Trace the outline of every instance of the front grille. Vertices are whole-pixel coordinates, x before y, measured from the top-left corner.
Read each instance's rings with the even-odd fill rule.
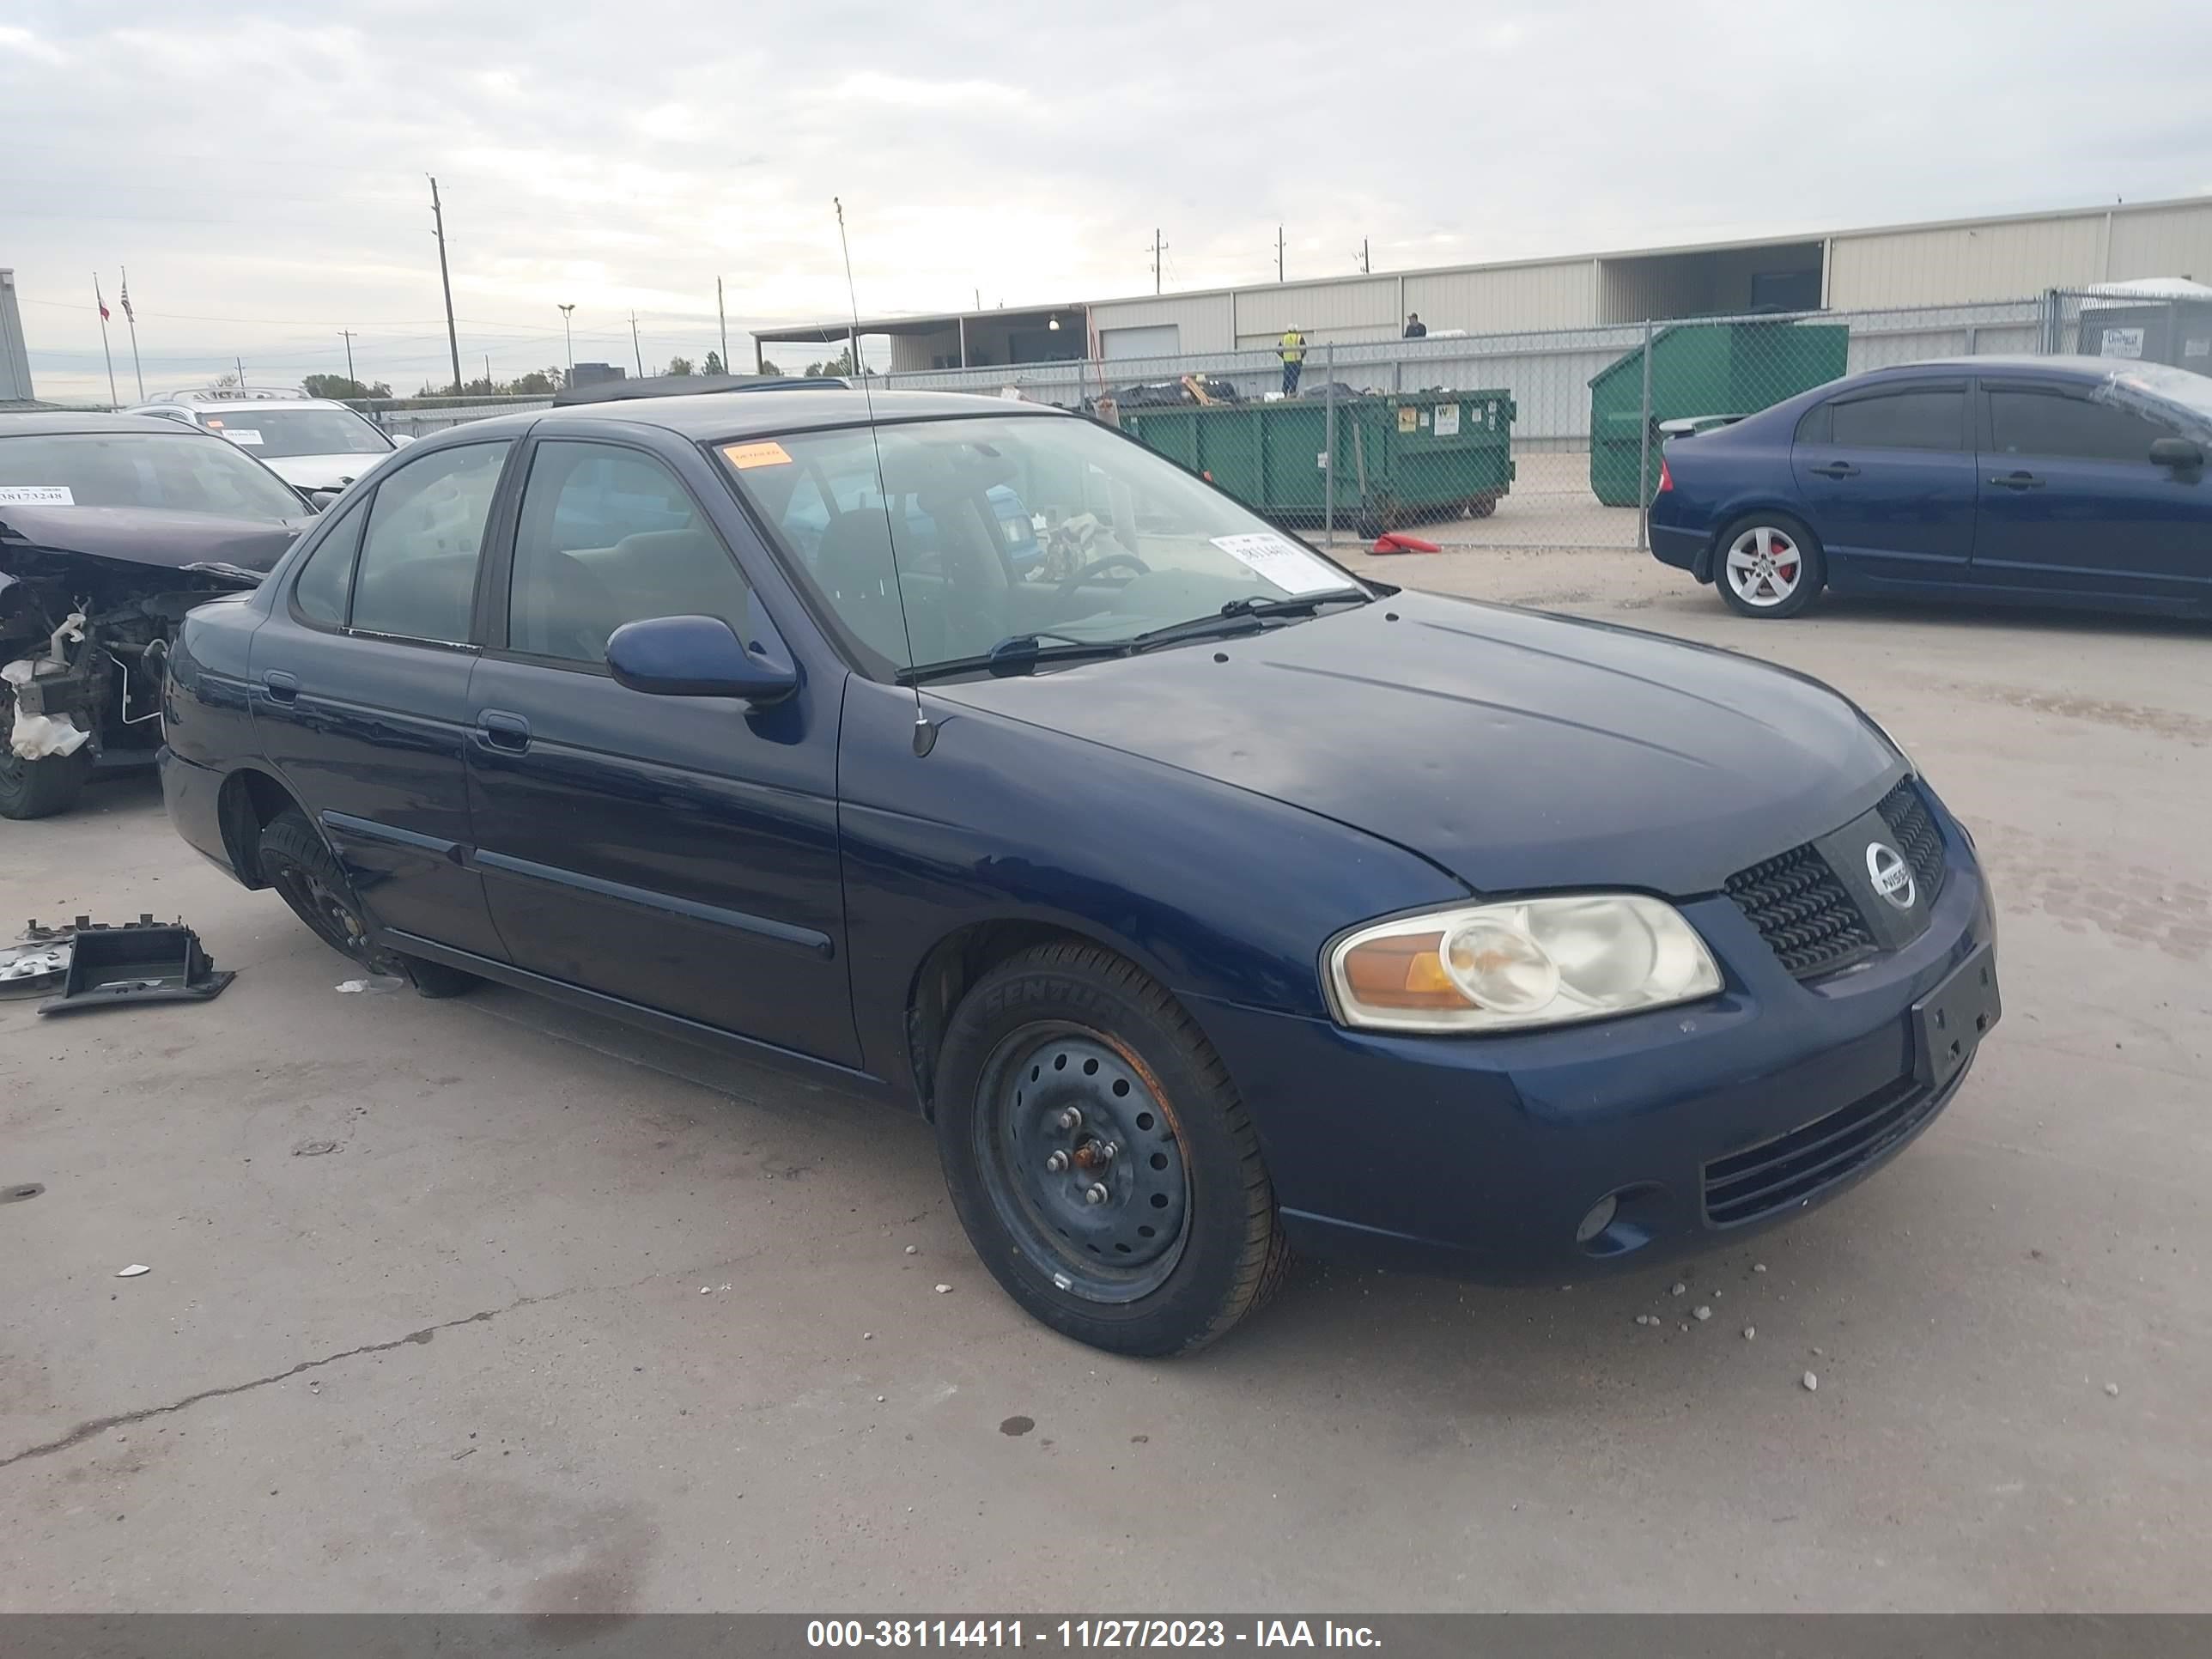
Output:
[[[1707,1164],[1704,1170],[1704,1208],[1708,1224],[1721,1228],[1754,1220],[1808,1198],[1851,1174],[1906,1136],[1927,1119],[1942,1097],[1907,1075],[1847,1106],[1778,1138]]]
[[[1802,979],[1836,969],[1874,950],[1875,943],[1856,906],[1821,855],[1809,843],[1737,872],[1726,882],[1726,892],[1748,918],[1790,974]]]
[[[1899,848],[1911,866],[1925,902],[1931,905],[1941,890],[1946,869],[1942,838],[1915,783],[1909,777],[1900,781],[1879,804],[1876,810],[1898,842]]]

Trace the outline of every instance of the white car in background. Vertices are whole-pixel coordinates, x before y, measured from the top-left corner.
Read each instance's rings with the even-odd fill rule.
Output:
[[[297,390],[220,387],[174,392],[123,412],[155,416],[199,428],[234,442],[301,491],[341,491],[399,444],[372,422],[340,402],[307,397]]]

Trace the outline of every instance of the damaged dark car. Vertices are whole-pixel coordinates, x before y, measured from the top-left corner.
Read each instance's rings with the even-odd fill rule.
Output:
[[[96,768],[151,763],[161,744],[159,711],[163,657],[186,610],[215,596],[253,588],[305,526],[312,509],[301,495],[258,462],[222,441],[145,417],[89,414],[0,415],[0,817],[28,820],[68,811]]]

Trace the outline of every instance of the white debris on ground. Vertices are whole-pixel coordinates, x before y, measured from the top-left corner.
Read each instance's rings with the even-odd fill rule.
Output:
[[[1746,1326],[1742,1331],[1743,1339],[1748,1341],[1755,1339],[1756,1333],[1754,1326]]]
[[[1802,1376],[1802,1387],[1808,1392],[1818,1390],[1819,1380],[1815,1373],[1808,1370]]]
[[[1686,1284],[1682,1281],[1675,1281],[1671,1287],[1670,1294],[1677,1297],[1684,1295],[1686,1291]]]
[[[2107,1382],[2105,1386],[2105,1393],[2109,1396],[2117,1397],[2120,1392],[2119,1386],[2115,1382]]]
[[[1712,1309],[1708,1305],[1700,1304],[1693,1310],[1693,1317],[1700,1322],[1709,1321],[1712,1316]]]
[[[1753,1271],[1756,1273],[1765,1273],[1768,1270],[1767,1266],[1763,1262],[1753,1263]]]
[[[904,1254],[911,1255],[918,1254],[918,1246],[910,1244],[905,1247]]]
[[[150,1272],[150,1267],[144,1264],[133,1263],[117,1272],[114,1276],[119,1278],[133,1278],[143,1275]]]
[[[939,1283],[934,1287],[936,1292],[939,1294],[950,1293],[953,1288],[950,1284],[943,1283]]]

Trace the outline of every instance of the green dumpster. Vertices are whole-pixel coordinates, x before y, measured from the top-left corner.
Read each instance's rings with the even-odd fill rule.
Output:
[[[1362,535],[1424,520],[1489,514],[1510,489],[1515,472],[1510,446],[1515,403],[1504,390],[1443,391],[1340,398],[1332,405],[1335,431],[1334,520]],[[1198,472],[1274,522],[1316,526],[1327,519],[1330,404],[1322,399],[1298,398],[1258,403],[1123,410],[1121,428],[1163,454]]]
[[[1591,379],[1590,482],[1593,493],[1607,506],[1637,506],[1639,475],[1654,491],[1659,477],[1661,437],[1657,422],[1697,416],[1749,415],[1846,373],[1847,325],[1760,321],[1743,323],[1678,324],[1658,330],[1652,337],[1648,464],[1643,435],[1644,348],[1639,345]]]

